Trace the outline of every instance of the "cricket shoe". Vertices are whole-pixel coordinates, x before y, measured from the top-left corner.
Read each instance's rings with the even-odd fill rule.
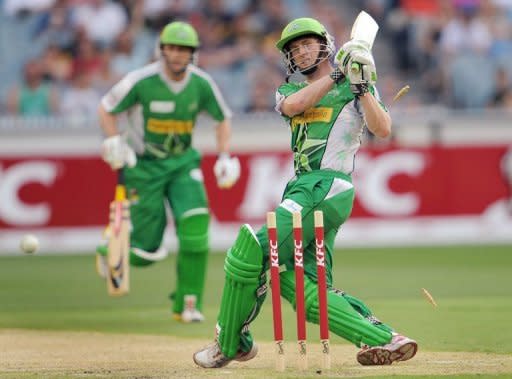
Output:
[[[174,320],[179,321],[184,323],[188,323],[203,322],[205,319],[204,315],[198,310],[196,309],[191,310],[187,309],[180,314],[181,313],[174,313],[173,316]]]
[[[390,343],[382,346],[372,346],[374,347],[365,346],[357,353],[357,360],[362,366],[375,365],[389,365],[397,361],[405,361],[414,357],[418,349],[417,342],[407,337],[398,334],[394,334]]]
[[[215,341],[193,354],[193,358],[194,362],[199,366],[203,368],[219,368],[223,367],[227,365],[233,361],[244,362],[252,359],[256,356],[258,352],[258,347],[254,342],[251,348],[248,352],[244,352],[240,350],[233,358],[229,358],[223,355],[221,351],[219,343],[215,339]]]
[[[205,320],[204,316],[196,307],[197,299],[197,295],[184,295],[184,302],[185,308],[182,313],[174,313],[173,317],[175,320],[180,321],[186,323],[201,322]]]

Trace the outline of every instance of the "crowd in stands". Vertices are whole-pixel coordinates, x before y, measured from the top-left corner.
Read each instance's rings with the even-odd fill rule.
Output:
[[[470,110],[488,108],[499,108],[512,109],[512,1],[508,0],[366,0],[364,5],[380,22],[381,28],[389,42],[393,57],[392,64],[397,70],[396,75],[411,81],[421,90],[421,104],[440,104],[457,109]]]
[[[363,0],[359,1],[309,0],[0,0],[0,75],[0,115],[95,115],[101,96],[125,74],[157,58],[159,32],[166,23],[175,20],[185,20],[195,25],[200,37],[199,64],[216,80],[235,112],[273,111],[275,90],[285,77],[285,69],[275,44],[283,27],[294,17],[308,16],[318,18],[336,38],[338,48],[349,37],[351,22],[362,6],[379,21],[381,27],[375,48],[380,90],[385,101],[390,102],[393,92],[407,82],[415,89],[405,105],[438,104],[459,109],[512,108],[512,0]]]

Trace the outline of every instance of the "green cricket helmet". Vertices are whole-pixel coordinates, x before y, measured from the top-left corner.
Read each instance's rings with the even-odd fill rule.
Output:
[[[281,39],[276,43],[276,47],[283,52],[284,52],[286,45],[291,41],[301,36],[310,35],[315,35],[321,38],[326,39],[328,34],[324,26],[318,21],[312,18],[303,17],[305,18],[299,18],[292,21],[284,28],[281,35]]]
[[[165,26],[160,35],[160,45],[170,44],[180,46],[190,47],[194,49],[200,46],[198,35],[195,29],[188,23],[179,21],[175,21],[170,23]]]
[[[321,53],[314,64],[306,69],[300,70],[303,74],[309,74],[313,72],[320,62],[333,56],[335,51],[334,38],[329,34],[324,26],[318,21],[316,19],[304,17],[305,18],[298,18],[292,21],[283,29],[280,40],[276,43],[276,47],[284,54],[284,61],[289,74],[295,73],[298,69],[291,57],[291,53],[287,47],[290,42],[300,37],[311,36],[316,36],[324,43],[321,43]]]

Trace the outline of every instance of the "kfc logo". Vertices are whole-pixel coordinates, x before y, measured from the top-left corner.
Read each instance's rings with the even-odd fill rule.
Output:
[[[391,151],[376,157],[372,158],[363,153],[359,154],[356,159],[357,166],[354,176],[354,180],[356,189],[356,193],[362,206],[374,215],[385,216],[404,216],[416,214],[420,205],[421,195],[417,192],[408,192],[396,193],[391,190],[389,184],[391,178],[397,175],[405,175],[411,177],[419,177],[423,172],[426,165],[426,159],[423,153],[415,151]]]
[[[27,204],[20,198],[20,191],[23,186],[32,183],[36,183],[48,187],[52,186],[57,176],[57,166],[54,162],[42,161],[24,161],[5,168],[0,165],[0,219],[5,223],[18,226],[33,225],[43,225],[49,221],[51,214],[51,207],[47,202],[43,202]]]
[[[423,152],[401,150],[387,152],[376,157],[372,157],[364,152],[360,152],[356,158],[356,168],[353,178],[355,185],[357,198],[363,208],[372,215],[379,216],[407,216],[417,214],[421,201],[421,194],[417,191],[394,192],[390,185],[391,179],[398,175],[404,175],[411,178],[415,178],[424,174],[427,160]],[[239,210],[241,219],[253,219],[258,217],[266,210],[275,207],[279,202],[287,182],[293,177],[293,169],[290,159],[285,159],[277,157],[263,157],[259,156],[249,159],[249,170],[250,174],[245,196]]]

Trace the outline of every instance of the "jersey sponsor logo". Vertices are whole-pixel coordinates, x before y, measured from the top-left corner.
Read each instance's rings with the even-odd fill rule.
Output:
[[[151,101],[150,104],[150,110],[151,112],[160,113],[169,113],[174,112],[175,108],[175,102],[173,101]]]
[[[315,122],[330,122],[332,118],[333,109],[326,107],[319,107],[317,108],[311,108],[307,110],[301,115],[294,116],[291,121],[291,126],[293,130],[298,124],[299,125],[306,123]]]
[[[189,120],[188,121],[178,120],[161,120],[152,118],[148,118],[147,127],[148,131],[158,134],[167,134],[171,133],[176,134],[191,134],[193,127],[193,122]]]

